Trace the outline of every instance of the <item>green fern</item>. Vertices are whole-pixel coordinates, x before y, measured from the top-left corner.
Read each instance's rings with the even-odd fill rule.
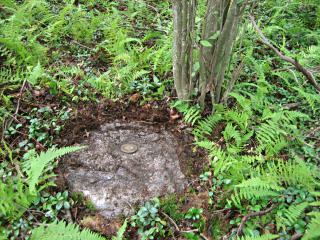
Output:
[[[317,183],[315,178],[317,173],[312,171],[299,157],[295,156],[294,160],[290,161],[285,161],[281,159],[267,163],[266,170],[262,171],[261,176],[267,176],[271,177],[279,184],[284,184],[287,186],[294,185],[298,185],[303,186],[312,191],[315,189]]]
[[[266,151],[266,155],[269,157],[277,155],[281,150],[301,141],[303,138],[300,132],[296,127],[298,120],[303,119],[307,120],[310,119],[307,115],[297,111],[291,111],[287,110],[279,111],[272,112],[271,110],[264,110],[261,119],[262,123],[256,127],[256,131],[257,139],[260,145],[256,151],[259,153],[264,150]]]
[[[216,126],[223,118],[221,114],[216,113],[208,116],[204,119],[203,120],[199,120],[192,133],[197,137],[200,139],[206,139],[206,135],[210,136],[212,132]]]
[[[270,234],[266,234],[266,235],[251,237],[253,236],[243,236],[238,239],[240,240],[270,240],[275,239],[279,237],[279,235]]]
[[[120,228],[117,233],[117,236],[112,237],[112,240],[122,240],[127,226],[127,220],[126,218],[123,224]]]
[[[253,198],[260,198],[274,196],[280,196],[280,191],[284,191],[284,188],[274,183],[272,178],[267,178],[263,179],[260,177],[253,177],[235,186],[235,190],[239,192],[239,198],[244,198],[249,200]],[[238,193],[234,193],[237,195]]]
[[[239,94],[235,92],[232,92],[228,94],[233,97],[237,100],[237,103],[241,106],[244,111],[246,111],[249,116],[253,115],[252,114],[252,108],[251,101],[243,96],[244,95]]]
[[[40,155],[36,155],[35,157],[32,157],[23,163],[23,164],[26,169],[27,177],[28,175],[27,183],[29,186],[29,190],[30,194],[35,195],[37,194],[38,190],[36,187],[38,184],[55,175],[53,173],[47,174],[43,176],[42,175],[46,173],[53,168],[50,164],[54,159],[62,156],[71,152],[85,148],[85,146],[80,146],[78,147],[66,147],[58,149],[53,150],[49,150],[46,152],[41,152]],[[40,189],[40,190],[44,188],[43,185]]]
[[[12,221],[15,219],[19,218],[28,208],[33,200],[35,200],[33,196],[29,195],[25,184],[23,184],[22,179],[18,176],[17,182],[13,182],[9,177],[6,182],[0,181],[0,218],[9,219],[7,220]]]
[[[91,231],[86,228],[81,231],[79,230],[79,226],[77,226],[73,224],[67,224],[63,221],[58,222],[60,223],[55,222],[51,223],[47,228],[44,224],[37,228],[33,230],[31,237],[31,240],[105,240],[105,238],[96,233],[91,232]]]
[[[179,100],[170,105],[172,106],[170,107],[176,107],[179,112],[183,113],[184,117],[184,119],[186,122],[191,124],[192,127],[201,117],[201,111],[199,107],[200,106],[189,106],[189,104],[182,101],[183,100]]]
[[[83,148],[84,147],[66,147],[59,149],[53,150],[49,150],[45,153],[41,152],[39,156],[35,151],[31,151],[27,152],[24,156],[25,161],[23,162],[24,170],[28,178],[21,178],[19,174],[15,180],[8,178],[4,181],[1,178],[0,185],[0,211],[1,209],[0,217],[4,217],[10,221],[12,221],[20,217],[28,208],[33,201],[34,201],[38,191],[40,191],[50,185],[50,183],[46,183],[40,187],[37,187],[38,184],[43,183],[47,179],[55,175],[47,172],[53,168],[50,164],[54,159],[63,155]]]
[[[300,87],[301,88],[294,87],[293,89],[297,91],[300,97],[302,97],[310,106],[313,111],[313,115],[314,114],[320,109],[320,99],[319,94],[313,93],[308,93]]]
[[[300,159],[296,156],[294,160],[285,162],[285,161],[281,159],[268,162],[265,168],[257,168],[252,170],[253,177],[243,181],[239,184],[235,186],[236,190],[239,191],[239,196],[246,199],[257,198],[272,196],[280,196],[282,191],[284,190],[283,185],[287,186],[298,185],[305,187],[311,191],[315,189],[317,183],[315,178],[317,173],[313,173],[309,167]]]
[[[233,110],[229,110],[231,111],[225,112],[225,119],[228,120],[229,120],[236,124],[241,128],[241,132],[244,133],[248,131],[248,128],[251,122],[251,117],[252,119],[251,113],[249,114],[245,111]]]
[[[304,202],[297,205],[292,205],[287,209],[286,210],[284,214],[285,215],[285,219],[284,217],[283,220],[288,226],[291,226],[296,223],[298,219],[304,211],[308,205],[308,203],[306,202]]]
[[[303,237],[302,236],[302,240],[309,240],[316,239],[320,237],[320,213],[318,212],[312,212],[307,214],[310,216],[314,216],[313,217],[311,221],[307,226],[307,230]]]
[[[236,126],[233,126],[233,124],[229,122],[222,133],[226,142],[227,148],[230,153],[236,154],[242,151],[243,150],[241,134],[236,128]],[[234,142],[230,141],[234,138]]]

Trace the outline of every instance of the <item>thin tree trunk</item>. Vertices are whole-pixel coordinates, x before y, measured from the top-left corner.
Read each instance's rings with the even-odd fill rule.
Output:
[[[204,50],[200,51],[200,64],[202,68],[200,71],[200,81],[199,86],[201,94],[199,101],[201,105],[204,105],[204,100],[208,91],[210,91],[212,104],[219,103],[220,101],[222,89],[222,84],[225,77],[225,73],[228,60],[229,60],[238,30],[239,23],[243,14],[244,8],[234,0],[231,4],[231,1],[223,1],[225,0],[214,1],[208,0],[207,7],[207,12],[203,28],[203,39],[209,41],[211,36],[219,30],[220,34],[216,40],[210,42],[212,45],[211,49],[202,46],[202,49],[207,49],[206,53]],[[217,20],[215,24],[209,22],[213,20]],[[212,13],[215,13],[215,16],[210,18],[210,13],[212,17]]]
[[[200,78],[198,84],[200,92],[199,103],[203,105],[207,93],[210,92],[212,104],[219,103],[222,95],[222,88],[225,77],[226,67],[231,54],[238,31],[238,27],[241,21],[246,3],[238,3],[240,0],[207,0],[207,7],[202,27],[201,40],[209,42],[211,46],[205,46],[201,45],[198,53],[200,69],[199,72]],[[174,39],[173,52],[173,68],[174,80],[177,93],[179,99],[189,99],[193,88],[192,75],[193,65],[194,35],[196,8],[196,0],[173,0]],[[211,38],[214,34],[215,38]]]
[[[173,11],[174,33],[173,58],[173,68],[174,80],[177,93],[179,99],[189,99],[192,89],[192,78],[193,54],[194,30],[195,12],[196,0],[173,0]]]
[[[180,60],[181,58],[181,50],[182,46],[180,38],[181,38],[182,30],[182,5],[181,1],[175,0],[173,3],[173,23],[174,33],[173,54],[173,73],[176,91],[179,99],[183,96],[181,91],[182,87],[181,78],[181,66],[182,64]]]

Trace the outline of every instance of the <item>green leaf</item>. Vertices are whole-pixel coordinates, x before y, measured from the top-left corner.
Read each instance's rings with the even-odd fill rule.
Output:
[[[206,47],[212,47],[212,44],[209,42],[205,40],[202,40],[201,42],[200,40],[200,44]]]
[[[63,202],[58,202],[57,206],[56,204],[56,209],[59,210],[62,208],[63,204]]]
[[[220,34],[220,33],[219,29],[216,33],[209,38],[210,40],[214,40],[217,39]]]
[[[70,209],[70,203],[68,202],[64,202],[64,208],[66,209]]]
[[[41,77],[44,72],[44,70],[41,66],[39,61],[37,65],[38,66],[35,66],[27,79],[29,83],[32,83],[30,84],[34,85],[38,83],[38,79]]]

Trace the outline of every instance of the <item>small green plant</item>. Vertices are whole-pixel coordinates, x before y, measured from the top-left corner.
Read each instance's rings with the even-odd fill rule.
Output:
[[[145,205],[140,208],[137,214],[131,217],[131,224],[133,227],[137,226],[139,227],[138,232],[141,237],[142,240],[153,239],[159,234],[161,236],[165,236],[165,231],[166,221],[162,220],[159,216],[158,213],[160,204],[160,200],[158,198],[154,198],[153,203],[147,202],[146,201]]]
[[[170,195],[164,199],[161,199],[160,207],[161,211],[165,213],[171,217],[174,221],[178,222],[184,219],[184,213],[181,211],[182,203],[183,200],[179,200],[177,196],[175,195]]]
[[[196,240],[199,239],[200,233],[203,232],[205,224],[204,220],[202,219],[201,214],[204,212],[202,211],[204,210],[193,207],[191,208],[190,208],[185,216],[185,219],[189,219],[193,220],[193,226],[197,229],[198,229],[197,233],[193,232],[187,233],[183,233],[183,237],[184,236],[188,239]]]
[[[63,209],[67,210],[70,209],[70,204],[68,200],[68,192],[67,190],[63,192],[64,193],[59,192],[54,195],[52,195],[49,193],[42,192],[37,194],[37,197],[33,204],[37,207],[38,211],[41,211],[45,213],[45,217],[46,216],[52,219],[53,219],[57,217],[59,212]]]

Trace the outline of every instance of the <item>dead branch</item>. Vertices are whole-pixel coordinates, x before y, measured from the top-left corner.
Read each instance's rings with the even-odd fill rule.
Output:
[[[191,229],[193,230],[189,230],[181,231],[181,233],[188,233],[195,232],[199,232],[199,230],[197,229]],[[203,233],[199,233],[200,236],[205,240],[209,240]]]
[[[257,25],[253,16],[251,15],[248,16],[259,34],[262,38],[263,39],[255,39],[259,42],[267,46],[277,54],[279,58],[290,63],[295,66],[295,68],[305,76],[317,90],[319,92],[320,92],[320,88],[315,79],[312,73],[305,68],[299,63],[297,59],[295,59],[288,57],[284,55],[275,47],[274,47],[264,35],[260,29]]]
[[[280,106],[284,108],[290,108],[288,109],[297,107],[304,104],[302,102],[298,102],[296,103],[287,104]]]
[[[204,234],[200,233],[200,235],[203,239],[208,240],[209,240]]]
[[[300,238],[304,235],[301,233],[297,233],[293,235],[290,240],[295,240],[302,239]]]
[[[288,69],[288,71],[290,71],[294,77],[295,80],[298,85],[299,85],[299,82],[297,77],[295,73],[292,69]]]
[[[252,217],[257,216],[261,216],[266,214],[270,212],[282,203],[280,202],[277,203],[271,207],[263,211],[257,212],[252,212],[242,218],[240,225],[237,231],[237,235],[235,236],[240,236],[243,230],[244,225],[246,221]]]
[[[22,93],[24,89],[26,82],[27,79],[24,79],[22,86],[20,90],[20,92],[18,101],[15,113],[14,112],[14,116],[15,114],[16,116],[19,110],[20,102]]]
[[[93,48],[91,48],[80,43],[74,40],[73,39],[72,43],[86,49],[91,50],[96,50]]]
[[[242,71],[242,70],[244,66],[244,59],[243,59],[234,72],[231,80],[221,100],[221,102],[223,105],[227,103],[228,97],[228,95],[232,90],[235,84],[235,83],[239,76]]]
[[[309,134],[305,137],[307,138],[313,136],[315,132],[319,131],[320,130],[320,126],[318,127],[314,128],[316,129],[306,131],[303,133],[307,133]]]
[[[178,232],[180,232],[180,230],[178,226],[172,218],[165,213],[163,212],[160,213],[163,214],[175,227]]]

